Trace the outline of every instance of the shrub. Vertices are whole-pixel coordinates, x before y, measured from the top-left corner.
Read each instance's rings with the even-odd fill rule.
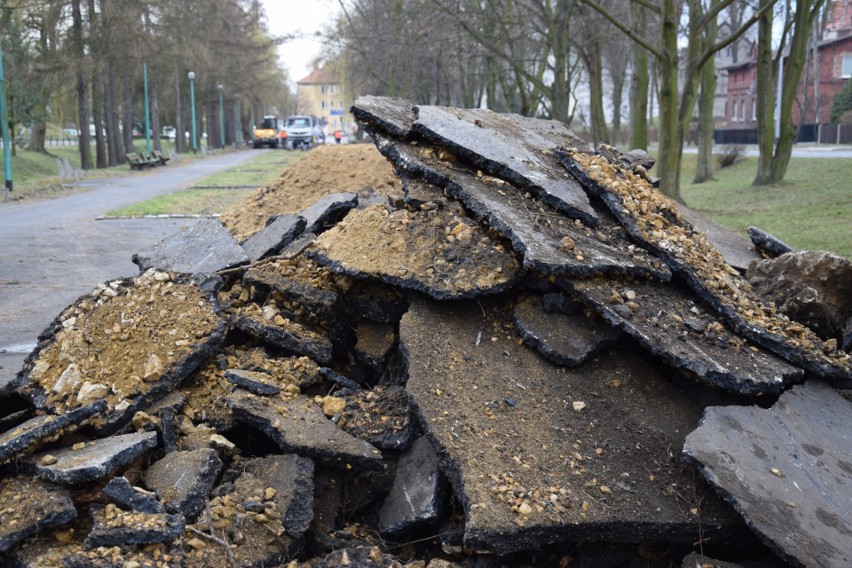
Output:
[[[737,144],[730,144],[721,147],[720,153],[716,154],[716,159],[720,168],[725,168],[733,165],[740,160],[744,154],[745,150],[744,146]]]
[[[852,110],[852,79],[849,79],[844,85],[835,95],[832,104],[830,115],[830,121],[834,124],[843,123],[844,118],[848,119],[848,116],[843,117],[847,113]]]

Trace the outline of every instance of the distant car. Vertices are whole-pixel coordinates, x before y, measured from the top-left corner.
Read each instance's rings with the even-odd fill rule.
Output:
[[[162,139],[174,140],[176,139],[177,133],[175,126],[164,126],[162,129]]]
[[[321,138],[324,142],[324,135],[319,127],[318,121],[315,116],[303,116],[297,115],[288,117],[285,122],[285,128],[288,147],[295,149],[300,147],[309,148],[320,142]]]
[[[63,134],[66,136],[77,138],[80,134],[80,133],[77,129],[73,128],[65,128],[67,129],[63,129]]]

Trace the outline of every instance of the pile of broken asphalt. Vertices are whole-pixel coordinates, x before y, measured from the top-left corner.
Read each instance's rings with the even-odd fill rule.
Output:
[[[0,392],[0,557],[10,566],[366,566],[370,567],[613,566],[851,565],[852,459],[849,435],[850,329],[850,263],[829,254],[791,251],[759,230],[753,239],[765,256],[662,196],[655,188],[647,155],[588,149],[560,123],[481,111],[413,105],[400,99],[362,97],[351,109],[396,171],[402,192],[382,173],[356,191],[315,183],[312,203],[264,209],[288,183],[261,190],[242,209],[175,235],[133,256],[140,276],[107,282],[66,308],[42,335],[15,383]],[[281,177],[295,182],[321,152],[346,170],[347,146],[314,149]]]

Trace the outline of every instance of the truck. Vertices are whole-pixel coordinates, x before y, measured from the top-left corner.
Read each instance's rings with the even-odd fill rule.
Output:
[[[271,148],[278,148],[279,138],[279,119],[275,116],[264,116],[260,125],[256,125],[253,131],[253,148],[260,148],[265,145]]]
[[[293,149],[301,148],[309,148],[319,143],[323,143],[325,137],[319,125],[319,121],[316,116],[304,115],[295,115],[287,117],[284,126],[286,136],[287,146]]]

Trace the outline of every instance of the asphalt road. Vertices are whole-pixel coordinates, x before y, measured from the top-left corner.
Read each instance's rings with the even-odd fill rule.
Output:
[[[0,203],[0,392],[14,378],[27,354],[34,348],[38,335],[66,306],[104,281],[137,274],[139,269],[130,261],[133,254],[198,221],[194,219],[157,219],[95,220],[110,210],[186,188],[214,173],[245,163],[258,154],[246,150],[140,172],[130,172],[125,176],[80,182],[87,190],[44,201]]]

